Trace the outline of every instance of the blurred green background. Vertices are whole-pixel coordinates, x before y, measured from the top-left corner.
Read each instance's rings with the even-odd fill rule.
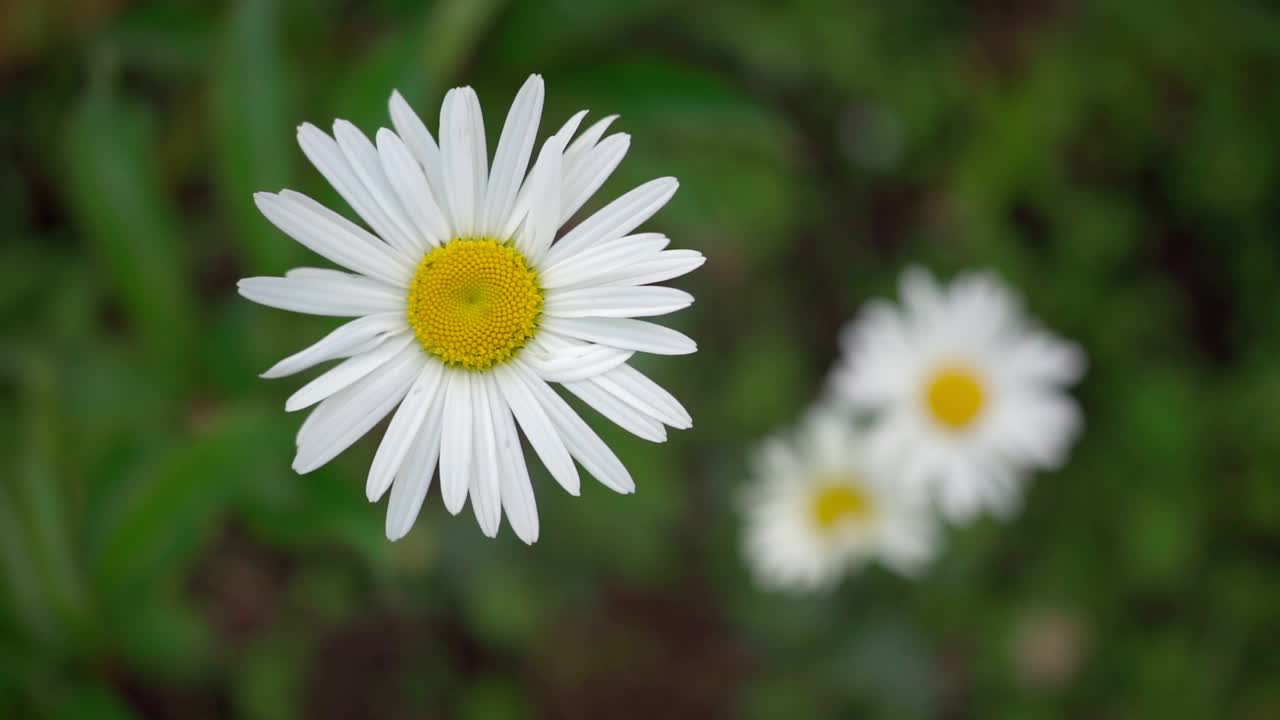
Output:
[[[1280,718],[1280,242],[1280,14],[1253,3],[1138,0],[706,2],[570,0],[131,2],[120,0],[0,0],[0,718],[539,718],[543,717],[948,718]],[[680,281],[699,301],[672,321],[701,342],[698,355],[640,362],[689,406],[696,426],[655,447],[589,417],[634,472],[640,491],[626,498],[587,482],[579,499],[535,475],[543,532],[537,546],[483,538],[470,515],[448,517],[434,489],[414,532],[396,545],[383,540],[383,507],[366,504],[361,486],[380,430],[321,471],[299,478],[288,469],[298,417],[281,409],[298,380],[263,382],[255,375],[336,323],[252,306],[234,293],[235,279],[318,262],[257,214],[251,193],[294,186],[346,210],[294,145],[295,125],[347,117],[369,132],[388,123],[385,100],[398,87],[434,127],[443,91],[459,83],[477,87],[493,139],[512,96],[530,71],[549,82],[543,136],[579,108],[620,115],[633,149],[599,199],[661,174],[682,180],[676,199],[649,226],[710,257],[704,269]],[[835,334],[867,298],[892,294],[898,271],[913,261],[939,270],[991,266],[1025,292],[1032,312],[1088,349],[1091,370],[1078,391],[1088,426],[1066,470],[1037,478],[1019,518],[952,531],[934,570],[915,583],[874,568],[828,595],[792,597],[757,591],[740,560],[737,503],[751,444],[795,419],[820,389],[836,352]]]

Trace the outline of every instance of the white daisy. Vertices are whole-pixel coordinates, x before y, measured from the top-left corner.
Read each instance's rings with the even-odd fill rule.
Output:
[[[761,445],[754,463],[756,479],[746,495],[745,554],[762,586],[806,591],[829,587],[849,571],[875,559],[901,574],[914,575],[933,557],[938,537],[932,515],[917,493],[906,492],[892,478],[873,470],[854,424],[826,409],[812,412],[794,437],[774,436]]]
[[[616,199],[556,240],[557,232],[607,179],[629,148],[628,134],[604,135],[615,116],[605,117],[578,135],[585,111],[576,114],[544,143],[526,179],[543,103],[543,80],[535,74],[525,83],[512,104],[490,166],[478,96],[467,87],[449,90],[440,113],[440,144],[397,92],[389,99],[393,130],[380,128],[373,143],[348,121],[336,121],[332,137],[308,123],[298,129],[301,150],[371,229],[372,233],[298,192],[258,193],[255,203],[271,222],[309,249],[347,270],[304,268],[279,276],[240,280],[239,292],[254,302],[294,312],[356,318],[263,374],[269,378],[286,376],[334,359],[344,360],[307,384],[286,402],[289,412],[314,407],[299,431],[293,469],[304,474],[326,464],[395,410],[370,468],[366,491],[371,502],[391,491],[385,531],[393,541],[405,535],[415,521],[439,460],[443,503],[455,515],[468,497],[484,534],[497,535],[503,511],[519,538],[531,544],[539,535],[538,517],[517,426],[558,484],[576,496],[580,481],[574,460],[615,492],[630,493],[635,487],[626,467],[548,383],[558,383],[609,419],[642,438],[662,443],[666,427],[689,428],[692,420],[676,398],[626,363],[637,352],[675,355],[695,352],[695,343],[683,334],[638,318],[667,314],[690,305],[693,297],[680,290],[650,285],[688,273],[705,261],[697,251],[665,249],[669,240],[655,233],[630,234],[667,203],[678,186],[674,178],[655,179]]]
[[[1036,327],[1025,317],[1018,298],[993,274],[974,272],[962,274],[948,288],[940,288],[929,273],[913,267],[904,273],[900,285],[902,308],[880,301],[871,303],[843,333],[844,359],[835,374],[834,391],[855,408],[874,414],[867,441],[874,461],[887,467],[908,484],[935,498],[942,512],[952,520],[965,522],[984,510],[1006,516],[1020,505],[1024,473],[1033,469],[1052,469],[1062,464],[1082,422],[1075,402],[1061,390],[1081,377],[1085,360],[1080,348]]]

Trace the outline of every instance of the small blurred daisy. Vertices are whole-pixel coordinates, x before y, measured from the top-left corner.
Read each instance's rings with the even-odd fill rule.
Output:
[[[695,342],[675,330],[634,318],[664,315],[688,306],[693,298],[683,291],[651,284],[686,274],[704,262],[699,252],[666,249],[668,238],[652,233],[630,234],[668,202],[678,186],[673,177],[649,181],[606,206],[556,240],[557,231],[607,179],[629,148],[629,135],[604,135],[614,117],[603,118],[573,139],[586,112],[578,113],[544,143],[526,179],[543,104],[544,82],[535,74],[517,93],[490,165],[479,101],[470,87],[451,90],[442,103],[439,144],[397,92],[389,99],[393,130],[380,128],[373,143],[348,121],[336,121],[332,137],[308,123],[298,129],[300,148],[373,232],[296,192],[258,193],[255,203],[271,222],[311,250],[350,271],[304,268],[279,276],[240,280],[240,294],[257,303],[300,313],[357,318],[263,374],[280,378],[334,359],[346,359],[301,388],[285,405],[290,412],[315,406],[298,433],[294,470],[305,474],[329,462],[395,410],[371,466],[366,489],[371,502],[391,489],[385,532],[393,540],[404,536],[415,521],[439,460],[442,498],[448,511],[457,514],[468,498],[484,534],[496,536],[504,512],[518,537],[531,544],[540,534],[537,512],[517,426],[555,479],[573,495],[580,491],[575,460],[610,489],[629,494],[635,487],[626,467],[549,384],[556,382],[629,432],[658,443],[666,440],[665,426],[688,428],[691,417],[669,393],[627,364],[634,353],[683,354],[695,352]]]
[[[761,585],[782,589],[815,590],[832,586],[847,572],[875,559],[900,574],[915,575],[933,556],[937,539],[933,516],[918,494],[904,492],[899,484],[871,469],[853,423],[827,410],[812,411],[794,437],[775,436],[762,443],[754,463],[755,481],[746,494],[745,552]]]
[[[948,519],[964,522],[985,511],[1007,516],[1021,504],[1023,474],[1030,469],[1052,469],[1062,464],[1082,422],[1077,406],[1062,390],[1080,378],[1086,362],[1080,348],[1031,325],[1015,295],[993,274],[974,272],[962,274],[949,287],[941,288],[927,272],[914,267],[903,274],[900,286],[902,308],[880,301],[868,305],[859,318],[844,331],[842,340],[845,356],[834,377],[834,392],[855,408],[875,414],[867,435],[872,460],[911,486],[933,497]]]

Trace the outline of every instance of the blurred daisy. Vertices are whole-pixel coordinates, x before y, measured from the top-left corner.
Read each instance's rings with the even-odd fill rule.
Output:
[[[835,392],[854,407],[874,414],[867,440],[873,460],[913,487],[932,496],[948,519],[965,522],[984,510],[1005,516],[1020,505],[1023,475],[1027,470],[1056,468],[1063,462],[1082,421],[1076,403],[1061,390],[1081,377],[1085,360],[1078,347],[1031,325],[1013,293],[992,274],[972,272],[961,275],[947,288],[940,288],[926,271],[914,268],[903,274],[900,290],[903,307],[874,301],[842,336],[845,358],[835,374]]]
[[[303,152],[371,229],[372,233],[298,192],[258,193],[255,203],[270,221],[306,247],[347,270],[302,268],[280,276],[240,280],[239,293],[257,303],[300,313],[357,318],[263,373],[265,378],[283,377],[331,360],[345,359],[294,393],[285,406],[289,412],[314,407],[298,433],[294,470],[304,474],[326,464],[395,410],[369,470],[366,491],[371,502],[391,491],[385,531],[393,541],[405,535],[415,521],[439,461],[443,504],[453,514],[469,499],[484,534],[496,536],[504,512],[517,535],[528,544],[537,540],[540,526],[517,426],[551,474],[572,495],[580,491],[575,460],[605,485],[623,494],[634,491],[633,479],[612,451],[549,384],[558,383],[624,429],[653,442],[665,441],[665,426],[688,428],[691,417],[669,393],[627,364],[634,353],[683,354],[695,352],[695,343],[680,333],[638,318],[668,314],[692,303],[690,294],[651,284],[686,274],[704,262],[699,252],[666,249],[668,238],[652,233],[630,234],[669,201],[678,186],[673,178],[654,179],[607,205],[556,240],[557,231],[607,179],[629,148],[629,135],[605,135],[613,116],[577,133],[586,111],[578,113],[544,143],[527,176],[545,93],[541,76],[527,80],[510,108],[490,166],[479,102],[470,87],[448,91],[440,115],[440,144],[397,92],[389,99],[393,131],[383,127],[372,142],[348,121],[336,121],[332,137],[306,123],[297,134]]]
[[[918,573],[935,552],[936,536],[932,515],[918,494],[903,492],[900,485],[873,471],[865,456],[863,445],[852,423],[826,410],[811,413],[794,437],[773,436],[760,447],[754,464],[756,480],[747,492],[745,549],[748,560],[762,586],[810,591],[831,586],[847,572],[875,559],[903,575]]]

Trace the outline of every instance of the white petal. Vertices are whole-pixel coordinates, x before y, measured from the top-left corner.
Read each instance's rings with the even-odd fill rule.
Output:
[[[506,365],[495,368],[495,376],[498,382],[498,387],[530,443],[546,468],[562,487],[572,495],[578,495],[580,491],[580,479],[575,465],[562,439],[530,388],[529,383],[517,369]]]
[[[370,350],[385,340],[409,329],[403,311],[364,316],[342,325],[314,344],[301,351],[282,360],[260,375],[263,379],[284,377],[307,369],[323,362],[356,354],[356,350],[365,351]]]
[[[581,252],[570,255],[539,270],[539,280],[544,288],[550,289],[588,283],[596,278],[607,277],[627,272],[630,266],[643,260],[657,257],[660,251],[670,243],[664,235],[657,233],[644,233],[622,237],[613,241],[596,245]]]
[[[682,276],[703,265],[707,259],[697,251],[682,249],[663,251],[652,259],[635,262],[625,268],[599,276],[593,280],[601,284],[618,285],[641,285],[660,282]]]
[[[495,537],[499,531],[501,516],[500,478],[501,470],[498,457],[492,406],[490,398],[491,390],[496,393],[496,388],[491,388],[491,377],[486,374],[478,374],[471,377],[474,457],[469,491],[473,510],[483,533],[488,537]]]
[[[595,147],[590,149],[581,160],[571,165],[570,160],[572,148],[565,153],[565,166],[562,204],[560,222],[566,222],[580,209],[611,175],[625,156],[630,146],[630,135],[620,133],[610,137]]]
[[[1005,352],[1004,362],[1011,373],[1015,373],[1020,382],[1029,382],[1049,385],[1058,384],[1065,385],[1075,383],[1083,374],[1086,363],[1085,355],[1078,345],[1068,342],[1042,331],[1028,331]]]
[[[447,371],[446,375],[447,385],[445,399],[440,466],[442,499],[447,510],[455,515],[461,510],[466,499],[469,488],[474,450],[472,408],[471,373],[463,371]]]
[[[663,355],[675,355],[690,354],[697,351],[696,342],[677,331],[645,321],[623,318],[574,318],[546,317],[542,324],[547,330],[572,337],[613,347]]]
[[[429,405],[427,416],[413,442],[410,450],[403,462],[393,484],[387,512],[385,529],[388,539],[393,541],[404,537],[412,527],[419,513],[435,472],[435,467],[441,444],[441,423],[443,416],[443,403],[438,400]]]
[[[485,235],[496,237],[509,220],[527,168],[536,137],[544,99],[544,84],[541,75],[531,75],[514,99],[497,146],[485,202],[484,220],[481,231]]]
[[[633,356],[634,352],[591,343],[584,343],[551,351],[537,351],[533,348],[527,348],[520,358],[540,377],[547,382],[564,382],[587,379],[611,370],[625,363]]]
[[[475,236],[480,232],[485,197],[487,192],[488,172],[488,149],[480,105],[476,93],[469,87],[457,89],[455,102],[460,123],[465,124],[461,137],[462,151],[470,153],[469,163],[471,183],[472,213],[469,230],[459,221],[460,232],[466,230],[469,235]]]
[[[599,243],[622,237],[632,231],[647,220],[667,203],[678,188],[678,183],[674,178],[666,177],[653,180],[629,192],[595,213],[576,227],[555,244],[548,257],[549,264]]]
[[[385,231],[381,236],[390,244],[410,256],[421,254],[427,246],[414,227],[385,173],[378,153],[372,142],[350,122],[338,119],[334,124],[333,131],[340,149],[373,201],[374,212],[379,212]]]
[[[840,332],[839,341],[845,353],[845,360],[835,376],[836,387],[842,398],[854,407],[872,410],[916,392],[918,366],[924,356],[915,346],[913,334],[908,332],[908,319],[898,307],[881,300],[873,300],[864,305],[857,319]]]
[[[371,351],[348,359],[332,368],[305,385],[291,396],[286,402],[286,411],[291,412],[303,409],[321,401],[380,368],[399,354],[414,340],[413,336],[406,333],[393,340],[385,343]]]
[[[553,424],[569,452],[595,477],[603,484],[616,491],[624,494],[634,492],[635,485],[628,471],[612,451],[559,395],[518,361],[509,364],[520,373],[524,382]]]
[[[979,489],[982,495],[984,507],[998,518],[1007,519],[1017,512],[1021,505],[1023,484],[1020,477],[1011,466],[996,457],[979,455],[975,461],[983,476],[984,481]]]
[[[330,268],[296,267],[286,271],[284,277],[315,280],[333,280],[339,283],[345,282],[348,278],[360,278],[358,275],[348,272]]]
[[[918,266],[911,266],[904,271],[899,282],[899,293],[907,310],[918,320],[926,320],[934,318],[940,314],[945,302],[943,292],[929,272]]]
[[[585,158],[598,143],[612,123],[620,117],[614,113],[595,122],[576,139],[570,143],[568,138],[572,137],[572,131],[562,138],[566,146],[564,161],[567,173],[571,173],[583,163]],[[585,111],[576,117],[579,123],[585,115]]]
[[[308,415],[300,426],[295,437],[295,449],[312,441],[316,434],[317,428],[324,427],[336,417],[348,400],[364,387],[371,383],[374,378],[366,375],[366,378],[331,396],[316,406]]]
[[[435,140],[417,113],[414,112],[398,91],[394,91],[389,102],[389,110],[396,133],[404,142],[425,173],[436,202],[440,208],[447,224],[454,228],[447,196],[442,156]]]
[[[370,502],[376,502],[391,485],[402,465],[432,405],[438,403],[437,393],[443,374],[443,367],[439,363],[427,360],[391,421],[371,464],[366,485],[366,494]]]
[[[478,101],[470,88],[456,88],[447,93],[441,112],[441,151],[444,169],[445,191],[454,222],[454,230],[460,237],[474,237],[478,229],[477,215],[484,197],[486,167],[483,126],[475,123],[478,111]]]
[[[564,387],[607,418],[629,432],[649,441],[657,443],[665,442],[667,438],[663,425],[605,390],[592,380],[563,383]]]
[[[259,210],[277,227],[308,249],[337,264],[354,271],[399,287],[406,287],[412,273],[411,266],[383,242],[343,217],[301,193],[285,190],[278,195],[264,192],[256,193],[254,199]]]
[[[464,89],[463,96],[468,118],[471,128],[473,164],[478,170],[475,180],[474,192],[476,205],[475,210],[476,214],[475,225],[479,232],[484,199],[487,194],[487,189],[489,173],[488,157],[488,149],[481,107],[476,93],[469,87]]]
[[[642,317],[663,315],[680,310],[692,304],[694,299],[689,293],[673,288],[658,286],[641,286],[637,287],[591,287],[547,292],[544,311],[547,315],[568,318],[601,317]]]
[[[539,533],[539,521],[532,487],[524,457],[510,409],[498,391],[490,392],[491,409],[494,420],[494,429],[500,466],[501,485],[500,489],[502,505],[512,529],[521,540],[529,545],[537,541]]]
[[[884,524],[883,528],[881,557],[885,564],[897,572],[908,577],[918,576],[926,567],[935,554],[938,540],[935,527],[925,510],[897,510]]]
[[[1011,391],[1002,398],[991,419],[988,442],[1001,450],[1003,455],[1018,464],[1054,470],[1064,462],[1081,423],[1079,408],[1068,395],[1038,388],[1033,390]]]
[[[531,204],[532,183],[527,179],[521,187],[511,214],[499,237],[506,238],[513,237],[522,223],[525,219]],[[561,148],[568,146],[581,121],[588,112],[583,110],[572,116],[553,136]]]
[[[965,328],[967,336],[981,340],[1004,338],[1010,333],[1022,332],[1026,323],[1020,299],[994,273],[980,271],[968,271],[958,275],[946,290],[945,295],[949,302],[938,319],[958,324]]]
[[[304,153],[341,196],[374,231],[377,235],[394,247],[403,248],[403,236],[385,212],[378,204],[363,180],[352,166],[343,150],[334,139],[310,123],[305,123],[298,128],[298,141]]]
[[[559,226],[561,159],[561,148],[559,139],[553,136],[544,144],[528,182],[530,189],[530,204],[525,221],[515,238],[516,245],[531,263],[538,266],[550,247]]]
[[[404,312],[405,300],[402,291],[363,277],[335,273],[327,277],[253,277],[240,280],[237,286],[240,294],[251,301],[268,306],[300,313],[344,317],[360,316],[388,312]]]
[[[315,423],[303,437],[292,468],[300,474],[308,473],[325,464],[364,435],[396,406],[410,387],[423,361],[420,351],[414,347],[406,347],[399,356],[383,367],[380,372],[370,374],[346,390],[343,403],[328,414],[324,423]]]
[[[666,390],[639,371],[629,365],[622,365],[594,379],[602,388],[667,425],[680,429],[689,429],[692,425],[692,418],[679,401]]]
[[[941,469],[941,475],[935,488],[938,493],[938,505],[942,515],[952,522],[961,525],[970,524],[983,508],[982,475],[969,459],[962,459],[948,463],[946,469]]]
[[[377,132],[377,150],[384,170],[420,236],[431,247],[436,247],[451,239],[453,232],[444,213],[441,209],[422,169],[403,142],[395,133],[383,128]]]
[[[557,131],[554,136],[560,141],[561,147],[568,147],[571,143],[573,137],[581,123],[588,113],[588,110],[581,110],[570,117]]]

